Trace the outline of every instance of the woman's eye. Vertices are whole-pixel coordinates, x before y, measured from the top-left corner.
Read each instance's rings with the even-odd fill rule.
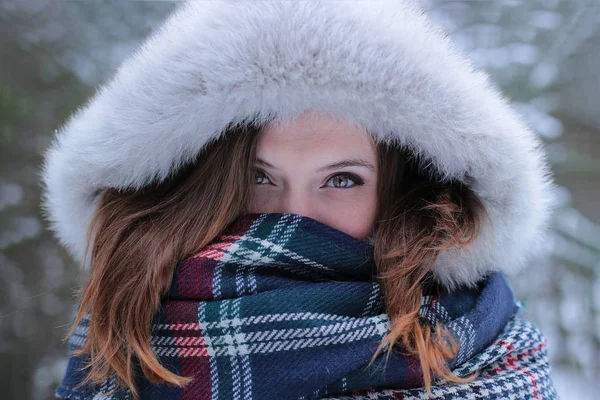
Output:
[[[327,182],[327,186],[331,187],[340,188],[349,188],[361,185],[365,183],[358,177],[353,175],[344,174],[340,174],[333,177]]]
[[[261,171],[257,171],[255,175],[255,183],[258,184],[269,184],[270,182],[267,176]]]

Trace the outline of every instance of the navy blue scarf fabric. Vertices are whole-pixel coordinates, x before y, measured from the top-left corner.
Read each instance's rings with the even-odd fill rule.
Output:
[[[355,398],[371,393],[420,388],[423,384],[421,369],[417,357],[405,355],[396,348],[385,366],[383,353],[371,367],[365,368],[378,345],[390,330],[390,321],[385,311],[380,285],[374,279],[373,246],[310,218],[292,214],[249,214],[241,217],[201,252],[178,263],[170,292],[156,317],[151,336],[151,346],[163,365],[177,374],[196,377],[192,383],[182,388],[151,384],[140,374],[137,388],[142,399],[311,399],[336,396]],[[420,314],[426,324],[444,323],[461,343],[459,354],[448,363],[451,368],[457,368],[491,346],[520,308],[505,274],[496,272],[481,280],[477,288],[449,291],[431,282],[425,286]],[[114,377],[93,387],[73,388],[82,380],[86,358],[71,355],[65,376],[55,395],[60,398],[85,399],[89,398],[116,399],[132,398],[129,390],[116,387]],[[87,332],[87,318],[79,326],[70,340],[70,350],[81,347]]]

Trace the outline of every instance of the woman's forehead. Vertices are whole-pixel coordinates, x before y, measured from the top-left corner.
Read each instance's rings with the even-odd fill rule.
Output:
[[[277,128],[266,131],[258,138],[257,149],[257,157],[274,165],[282,164],[287,165],[292,164],[300,166],[306,164],[326,164],[348,160],[362,160],[373,165],[376,159],[377,153],[376,147],[372,138],[364,133],[350,128],[338,127],[334,129],[330,128],[303,126],[286,126],[282,125]]]
[[[325,146],[330,146],[332,151],[362,153],[371,151],[374,147],[374,142],[372,137],[359,127],[351,125],[340,119],[324,114],[317,115],[304,113],[294,119],[285,121],[276,121],[266,126],[262,131],[258,140],[258,147],[262,150],[275,147],[293,149],[297,151],[312,151]]]

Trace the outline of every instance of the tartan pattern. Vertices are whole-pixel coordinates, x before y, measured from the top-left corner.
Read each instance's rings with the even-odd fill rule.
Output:
[[[541,332],[534,324],[516,315],[509,322],[499,337],[483,351],[453,370],[456,375],[465,377],[479,370],[480,376],[472,382],[465,384],[452,384],[440,379],[432,389],[432,394],[430,398],[423,388],[399,390],[369,391],[365,393],[347,396],[326,397],[330,400],[413,400],[436,399],[456,400],[463,399],[521,399],[525,400],[542,399],[559,399],[551,377],[551,369],[548,361],[546,341]]]
[[[372,279],[376,272],[371,245],[312,219],[296,214],[246,214],[238,219],[224,233],[195,255],[177,264],[170,291],[154,321],[151,336],[152,349],[166,368],[180,375],[197,377],[183,388],[151,384],[142,377],[137,386],[143,399],[313,399],[353,393],[354,398],[390,395],[383,388],[402,390],[414,389],[418,394],[423,382],[418,359],[395,349],[386,365],[383,354],[368,370],[364,368],[390,327],[379,284]],[[485,370],[486,366],[498,362],[489,372],[490,380],[496,382],[512,371],[502,360],[509,356],[500,349],[492,350],[494,341],[521,308],[505,275],[497,271],[480,282],[478,287],[449,293],[434,283],[425,285],[420,314],[425,324],[445,323],[462,344],[458,357],[448,362],[451,368],[459,367],[462,371]],[[77,371],[87,360],[71,355],[63,381],[56,391],[57,398],[114,400],[131,398],[130,391],[116,388],[114,379],[108,379],[100,385],[74,390],[73,386],[82,379],[84,371]],[[69,341],[70,350],[81,347],[86,336],[88,320],[84,318]],[[552,386],[540,379],[538,387]]]

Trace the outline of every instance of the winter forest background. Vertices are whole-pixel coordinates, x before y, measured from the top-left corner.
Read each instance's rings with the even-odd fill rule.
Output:
[[[72,292],[83,283],[83,274],[47,230],[40,213],[39,169],[43,152],[56,129],[94,90],[165,16],[177,3],[166,1],[130,1],[0,0],[0,377],[0,397],[7,399],[51,399],[66,367],[67,347],[61,340],[69,325],[74,302]],[[591,399],[600,389],[600,0],[421,0],[479,66],[486,68],[544,139],[559,187],[560,204],[547,252],[511,280],[520,299],[526,303],[526,315],[540,327],[547,338],[555,383],[563,399]]]

